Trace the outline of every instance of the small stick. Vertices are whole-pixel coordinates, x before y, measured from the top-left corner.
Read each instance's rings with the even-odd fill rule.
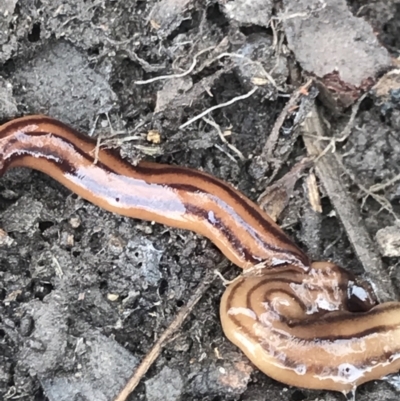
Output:
[[[273,156],[273,152],[276,146],[277,141],[278,141],[281,128],[287,117],[291,113],[292,109],[296,106],[299,99],[304,95],[304,91],[308,89],[311,85],[313,81],[310,79],[307,83],[296,90],[291,96],[289,100],[284,107],[276,120],[272,130],[267,140],[261,153],[263,159],[267,161],[271,160]]]
[[[227,102],[216,105],[204,111],[198,115],[189,120],[185,123],[180,126],[179,129],[182,129],[191,124],[199,119],[203,118],[204,116],[217,109],[219,109],[233,104],[237,102],[238,101],[245,99],[251,96],[255,93],[258,88],[259,87],[255,87],[247,93],[246,94],[235,97],[228,101]]]
[[[397,174],[397,175],[390,179],[386,182],[378,184],[375,184],[370,187],[369,190],[374,193],[375,192],[377,192],[383,190],[399,181],[400,181],[400,174]]]
[[[142,85],[150,83],[157,81],[162,80],[177,78],[181,78],[188,75],[189,74],[193,71],[197,63],[197,58],[202,54],[209,51],[214,49],[216,47],[209,47],[207,48],[202,50],[196,54],[193,58],[192,64],[191,65],[188,70],[184,71],[183,73],[177,74],[166,75],[155,77],[147,80],[141,81],[143,80],[135,81],[134,84],[138,85]]]
[[[340,143],[346,141],[349,137],[351,135],[352,129],[354,125],[355,119],[358,113],[359,108],[363,100],[364,100],[368,93],[364,93],[352,107],[351,115],[345,127],[341,133],[339,137],[317,137],[319,141],[326,140],[330,142],[321,153],[318,157],[319,158],[323,157],[331,148],[333,153],[337,152],[336,151],[336,143]]]
[[[338,215],[356,254],[362,265],[372,282],[379,301],[382,302],[398,299],[389,276],[383,267],[380,256],[376,250],[376,246],[371,239],[362,221],[358,208],[341,179],[342,174],[342,170],[335,154],[327,153],[316,162],[316,171]],[[316,134],[321,137],[324,137],[324,129],[321,123],[316,106],[314,105],[312,111],[303,125],[302,129],[303,139],[309,154],[313,156],[318,156],[322,150],[317,144],[318,140],[313,139],[309,137],[310,133]]]
[[[165,80],[184,77],[190,74],[195,68],[197,64],[197,58],[202,54],[211,50],[215,49],[215,47],[209,47],[198,52],[193,58],[192,64],[190,66],[187,70],[181,73],[175,74],[164,75],[151,78],[147,80],[143,80],[135,81],[134,84],[139,85],[143,85],[155,82],[161,80]],[[240,54],[224,52],[207,61],[201,66],[200,65],[200,70],[210,65],[214,62],[222,58],[226,57],[243,59],[247,60],[249,64],[255,64],[262,68],[262,71],[266,79],[275,87],[279,90],[283,90],[277,86],[277,84],[271,75],[271,74],[264,70],[261,63],[253,61],[252,59]]]
[[[182,325],[187,317],[204,294],[217,276],[214,271],[209,270],[205,275],[205,276],[189,300],[186,306],[182,307],[181,309],[174,319],[162,334],[142,361],[123,389],[113,401],[126,401],[127,398],[137,386],[161,352],[163,348],[171,337]],[[228,262],[225,260],[220,263],[216,270],[220,272],[228,266]]]
[[[245,159],[244,155],[237,149],[234,145],[230,144],[224,136],[219,125],[216,122],[205,117],[203,117],[203,120],[210,125],[215,128],[219,136],[221,141],[230,149],[237,154],[240,159],[240,160],[244,161]]]

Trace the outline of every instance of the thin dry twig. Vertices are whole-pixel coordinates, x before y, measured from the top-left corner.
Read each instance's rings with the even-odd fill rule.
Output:
[[[358,111],[361,104],[363,100],[364,100],[368,93],[362,95],[352,107],[350,118],[345,127],[339,136],[340,137],[315,137],[319,142],[324,140],[329,141],[329,144],[326,146],[318,157],[319,158],[323,157],[327,152],[332,149],[332,153],[336,153],[336,144],[341,143],[347,140],[351,134]]]
[[[202,118],[206,115],[215,110],[218,109],[229,106],[241,100],[243,100],[250,97],[251,96],[257,91],[258,87],[255,87],[248,92],[246,94],[235,97],[228,101],[224,103],[210,107],[211,108],[207,109],[198,115],[189,120],[185,123],[180,126],[179,129],[182,129],[186,127],[196,121]]]
[[[144,139],[143,135],[133,135],[134,131],[135,132],[147,122],[142,121],[137,124],[132,131],[115,131],[111,123],[108,113],[106,113],[108,124],[109,130],[108,137],[104,139],[104,135],[101,133],[97,136],[96,141],[96,145],[92,152],[94,155],[94,159],[93,163],[97,165],[99,154],[100,149],[115,146],[121,146],[123,143],[136,140],[140,140]],[[96,129],[98,118],[97,116],[96,119],[88,135],[92,137]],[[144,154],[148,147],[143,146],[139,145],[135,145],[135,148],[144,150]],[[153,154],[157,154],[159,149],[149,148],[154,151],[149,153]],[[123,135],[123,138],[118,136]]]
[[[369,191],[373,193],[383,190],[392,185],[400,181],[400,174],[397,175],[391,179],[383,183],[372,185],[369,189]]]
[[[143,80],[135,81],[134,84],[138,85],[142,85],[147,84],[161,80],[171,79],[176,78],[181,78],[186,76],[190,74],[194,69],[197,63],[197,58],[201,55],[209,51],[214,49],[216,47],[212,46],[214,47],[209,47],[204,49],[200,51],[195,55],[194,55],[192,63],[188,70],[178,74],[173,74],[160,76],[152,78],[147,80]]]
[[[150,350],[131,377],[126,385],[114,400],[115,401],[125,401],[130,394],[137,386],[161,352],[164,347],[175,332],[181,327],[185,320],[210,286],[217,276],[214,271],[208,271],[203,279],[190,298],[186,306],[182,307],[177,315]],[[216,270],[220,272],[228,266],[227,260],[220,263]]]
[[[266,79],[275,87],[279,90],[283,90],[277,84],[271,75],[271,74],[266,71],[265,70],[260,62],[255,61],[248,57],[240,54],[234,53],[223,52],[217,56],[207,61],[201,66],[200,70],[201,70],[218,60],[225,57],[245,59],[251,64],[256,64],[261,67]],[[211,50],[215,49],[215,47],[209,47],[202,50],[195,55],[194,55],[192,63],[188,69],[182,73],[165,75],[151,78],[152,79],[135,81],[134,83],[137,85],[142,85],[152,83],[160,80],[164,80],[184,77],[190,74],[195,68],[197,64],[197,60],[200,55]]]
[[[225,150],[219,145],[218,144],[214,144],[214,147],[220,151],[221,152],[225,154],[229,159],[235,163],[238,163],[236,159],[231,154]]]
[[[359,213],[358,207],[354,202],[346,187],[340,178],[342,169],[335,154],[327,153],[324,157],[319,159],[316,163],[316,171],[339,217],[356,254],[373,283],[378,298],[381,302],[396,299],[396,293],[389,277],[383,267],[381,259],[379,255],[376,251],[376,247],[369,236]],[[313,156],[318,156],[321,151],[317,142],[311,138],[309,134],[311,133],[321,137],[325,136],[316,106],[315,105],[302,127],[304,144],[305,143],[309,154]]]
[[[357,102],[353,105],[351,115],[345,127],[338,138],[334,138],[325,136],[318,136],[311,134],[304,133],[304,135],[315,139],[319,142],[325,140],[330,142],[319,154],[316,161],[320,159],[328,153],[332,148],[332,152],[335,156],[340,167],[353,182],[353,183],[357,185],[361,191],[365,194],[362,200],[361,208],[363,208],[368,197],[372,198],[381,205],[381,209],[385,210],[393,216],[397,220],[399,220],[398,216],[394,213],[393,208],[389,201],[383,196],[376,194],[378,192],[400,180],[400,174],[394,177],[385,183],[377,184],[368,188],[361,184],[355,176],[343,163],[342,159],[336,152],[336,143],[343,142],[348,139],[351,134],[360,105],[367,95],[367,92],[359,98]]]
[[[295,185],[302,175],[304,171],[313,165],[313,161],[309,158],[305,158],[294,166],[292,167],[290,171],[277,181],[267,187],[259,197],[257,201],[258,205],[265,211],[267,212],[274,221],[276,221],[288,204],[294,190]]]
[[[262,71],[262,73],[267,80],[278,90],[283,91],[283,88],[279,87],[274,79],[271,74],[265,70],[261,62],[252,60],[252,59],[246,56],[239,54],[235,53],[231,53],[225,52],[226,53],[222,53],[213,59],[208,63],[207,62],[207,66],[211,64],[215,61],[223,57],[227,57],[244,59],[248,61],[248,64],[253,64],[258,66]]]
[[[273,128],[268,138],[261,154],[263,155],[262,158],[267,161],[272,159],[273,153],[279,138],[280,131],[288,115],[297,104],[298,101],[304,93],[304,91],[309,89],[313,81],[310,79],[306,84],[297,89],[291,96],[290,98],[276,120]]]
[[[102,143],[102,135],[100,134],[97,138],[96,142],[96,146],[94,150],[95,157],[94,158],[93,164],[97,164],[99,155],[99,153]],[[106,113],[107,121],[108,121],[108,125],[113,136],[115,133],[115,132],[111,124],[111,122],[108,113]],[[95,124],[93,130],[96,127],[98,119],[96,119]]]
[[[136,52],[131,49],[131,46],[126,46],[128,45],[135,40],[136,40],[137,36],[133,35],[128,39],[120,41],[116,41],[110,38],[106,37],[105,38],[110,44],[117,47],[122,49],[122,51],[126,52],[131,59],[135,61],[141,65],[145,72],[149,73],[153,72],[157,72],[165,68],[165,64],[158,64],[156,65],[148,63],[147,61],[139,57]]]
[[[270,26],[272,30],[273,34],[273,42],[271,46],[273,49],[277,49],[278,41],[278,30],[276,26],[275,20],[273,19],[271,19],[270,22]]]
[[[230,149],[235,153],[236,153],[240,160],[244,161],[245,159],[244,155],[233,145],[229,143],[223,134],[221,129],[219,125],[214,121],[203,116],[203,120],[208,124],[215,128],[219,136],[221,141]]]
[[[285,21],[292,19],[300,18],[305,19],[309,19],[313,14],[318,13],[324,10],[327,6],[326,1],[321,1],[318,7],[312,8],[308,11],[306,12],[288,13],[287,8],[276,17],[272,17],[271,19],[274,19],[280,22]]]

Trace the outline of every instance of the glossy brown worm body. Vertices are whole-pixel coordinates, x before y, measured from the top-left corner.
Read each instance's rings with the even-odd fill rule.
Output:
[[[32,116],[17,119],[3,125],[0,129],[0,172],[15,166],[29,167],[43,172],[55,179],[85,199],[107,210],[129,217],[152,221],[179,228],[189,229],[207,237],[235,264],[245,269],[262,262],[274,267],[288,262],[305,269],[309,262],[307,256],[290,240],[269,216],[231,186],[205,173],[185,168],[144,162],[134,166],[124,161],[113,151],[99,149],[95,163],[95,141],[73,130],[57,120],[42,116]]]
[[[260,277],[242,277],[235,281],[226,291],[221,302],[221,318],[224,331],[228,338],[239,347],[260,370],[279,381],[301,387],[349,392],[362,383],[383,377],[400,369],[400,302],[391,302],[374,306],[375,299],[366,283],[358,283],[348,272],[328,262],[313,263],[307,275],[288,266],[277,271],[264,272]]]
[[[400,302],[377,305],[371,289],[340,268],[327,262],[311,264],[308,258],[259,207],[228,184],[205,173],[185,168],[142,162],[134,166],[121,159],[116,152],[100,149],[95,153],[96,142],[60,122],[44,116],[31,116],[14,120],[0,127],[0,174],[15,166],[29,167],[44,172],[87,200],[107,210],[129,217],[153,221],[175,227],[191,230],[208,237],[232,262],[244,269],[244,274],[227,289],[221,304],[221,319],[226,336],[241,348],[260,369],[272,377],[287,384],[305,387],[347,391],[366,381],[379,378],[400,368]]]

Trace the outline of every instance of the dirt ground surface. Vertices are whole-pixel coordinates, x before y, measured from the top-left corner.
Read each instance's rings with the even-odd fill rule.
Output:
[[[278,179],[308,155],[293,118],[284,121],[273,157],[278,163],[265,163],[265,147],[274,124],[293,91],[312,77],[320,95],[316,101],[328,134],[340,138],[350,120],[349,134],[332,149],[344,164],[338,179],[343,180],[376,248],[381,247],[383,274],[389,275],[395,296],[400,294],[399,250],[400,234],[395,222],[400,211],[400,81],[393,69],[400,52],[400,1],[325,1],[133,0],[1,0],[0,5],[0,118],[4,121],[26,114],[47,114],[103,140],[133,162],[142,158],[204,170],[230,183],[256,202],[274,173]],[[111,214],[85,201],[42,173],[15,168],[0,179],[0,221],[2,230],[0,250],[0,399],[26,401],[111,401],[205,276],[224,258],[211,242],[193,233]],[[263,375],[224,337],[219,320],[219,302],[225,286],[216,278],[150,369],[128,400],[226,400],[259,401],[345,400],[343,394],[290,388]],[[310,205],[305,173],[288,196],[288,205],[278,220],[295,242],[315,259],[332,260],[360,275],[365,271],[321,181],[322,213],[317,213]],[[357,400],[398,400],[399,394],[394,379],[368,383],[357,389]],[[387,80],[369,92],[358,105],[355,101],[382,76]],[[203,111],[238,97],[242,97],[199,118]],[[233,265],[224,274],[229,280],[241,272]],[[175,79],[149,79],[174,74]]]

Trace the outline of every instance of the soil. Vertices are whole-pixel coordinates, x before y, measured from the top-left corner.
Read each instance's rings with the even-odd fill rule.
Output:
[[[175,0],[163,1],[61,0],[3,0],[0,6],[0,117],[4,121],[20,115],[43,113],[59,119],[120,149],[122,156],[134,162],[142,158],[204,170],[234,185],[255,201],[267,185],[255,163],[290,93],[302,82],[301,61],[289,49],[280,25],[278,53],[272,27],[263,25],[284,6],[279,2],[257,1],[265,15],[232,6],[235,2]],[[157,339],[197,287],[207,269],[212,269],[224,258],[211,242],[193,233],[113,215],[81,199],[42,173],[16,168],[0,178],[0,222],[4,233],[0,250],[0,399],[27,401],[77,400],[112,400]],[[295,389],[276,382],[261,373],[224,337],[219,321],[219,300],[225,288],[221,280],[214,282],[128,400],[226,400],[259,401],[344,400],[341,393]],[[373,91],[361,104],[349,139],[336,147],[348,169],[365,188],[388,181],[400,173],[400,90],[391,90],[379,95]],[[310,208],[304,183],[300,179],[280,220],[287,233],[315,259],[329,259],[359,274],[363,271],[327,198],[322,190],[323,214],[317,214]],[[348,11],[366,21],[393,59],[400,55],[400,1],[347,2]],[[221,140],[216,129],[202,118],[179,130],[180,126],[209,108],[250,92],[257,66],[247,64],[243,56],[261,60],[264,71],[272,71],[273,85],[269,82],[248,97],[206,115],[220,126],[228,142],[243,153],[241,158]],[[351,181],[346,179],[372,238],[379,229],[394,225],[394,216]],[[395,400],[399,395],[392,381],[370,382],[357,389],[357,400]],[[340,135],[352,110],[320,104],[332,133]],[[290,155],[279,173],[280,177],[306,155],[301,139],[290,141],[292,133],[281,132],[280,147],[290,142]],[[400,210],[400,187],[397,181],[380,192],[397,216]],[[383,259],[397,290],[399,286],[398,256]],[[150,83],[136,82],[174,73],[181,74],[189,69],[189,73],[174,80],[156,80]],[[233,265],[225,276],[233,279],[240,271]],[[150,131],[161,143],[147,139]],[[222,53],[242,55],[221,57]],[[388,60],[380,54],[381,64]]]

